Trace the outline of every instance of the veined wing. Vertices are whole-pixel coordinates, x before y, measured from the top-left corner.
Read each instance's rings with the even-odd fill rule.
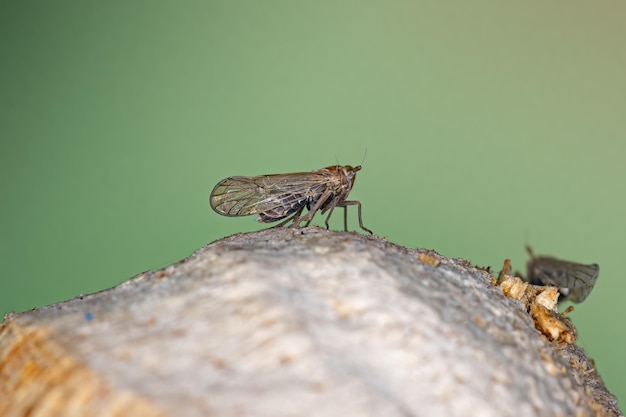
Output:
[[[331,173],[323,170],[286,174],[279,174],[250,177],[242,176],[225,178],[216,185],[210,195],[210,205],[218,213],[227,216],[245,216],[254,214],[270,212],[275,220],[283,218],[297,210],[309,201],[317,197],[336,181]]]
[[[559,288],[562,296],[562,301],[568,299],[573,302],[580,303],[590,294],[599,276],[599,264],[593,264],[587,265],[564,261],[558,259],[546,257],[540,257],[532,260],[532,264],[529,268],[529,279],[532,284],[545,285],[552,285]]]

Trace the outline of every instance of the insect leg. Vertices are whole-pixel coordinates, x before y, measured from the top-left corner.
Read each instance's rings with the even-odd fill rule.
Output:
[[[305,223],[305,227],[308,227],[312,221],[312,219],[314,215],[313,215],[310,220],[309,220]]]
[[[348,232],[347,223],[347,206],[339,204],[340,203],[334,203],[330,208],[329,213],[325,221],[326,228],[328,229],[329,227],[329,220],[333,211],[336,206],[339,206],[344,208],[344,231]]]
[[[349,201],[343,200],[345,201],[338,202],[337,205],[346,208],[347,211],[347,205],[356,205],[358,209],[358,215],[359,225],[361,229],[369,233],[369,234],[373,234],[373,232],[369,229],[363,226],[361,211],[361,204],[360,202],[355,200],[353,201]],[[347,221],[347,214],[346,216],[346,223]]]
[[[329,228],[329,220],[332,214],[334,209],[338,204],[337,199],[335,199],[331,204],[329,209],[327,210],[329,211],[328,215],[325,220],[325,225],[328,230]],[[347,225],[345,228],[345,231],[347,231]]]
[[[310,208],[308,213],[304,216],[300,218],[294,219],[294,223],[290,227],[299,227],[300,223],[304,222],[308,225],[312,219],[315,214],[319,209],[326,201],[332,193],[330,190],[327,190],[316,202],[314,206]]]

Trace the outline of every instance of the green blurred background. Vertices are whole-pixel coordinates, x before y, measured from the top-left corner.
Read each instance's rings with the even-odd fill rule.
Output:
[[[351,197],[362,201],[364,224],[390,241],[413,247],[425,247],[498,270],[505,258],[512,258],[514,269],[525,269],[524,243],[533,244],[535,252],[602,266],[596,290],[571,315],[579,331],[580,345],[593,357],[610,391],[626,399],[624,309],[619,305],[626,286],[623,278],[626,122],[626,3],[622,1],[438,2],[410,1],[178,1],[56,1],[0,2],[0,202],[2,273],[0,279],[0,312],[21,311],[114,286],[144,270],[162,267],[225,235],[264,228],[252,218],[224,218],[210,211],[207,196],[215,183],[226,176],[308,171],[337,163],[358,165],[368,151]],[[341,215],[331,220],[331,228],[342,230]],[[350,210],[351,226],[356,228],[356,211]]]

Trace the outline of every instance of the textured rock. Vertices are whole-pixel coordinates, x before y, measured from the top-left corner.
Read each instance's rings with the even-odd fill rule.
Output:
[[[505,296],[490,273],[470,266],[467,261],[447,259],[431,251],[406,249],[377,237],[312,228],[279,228],[232,236],[212,243],[186,259],[162,270],[143,273],[115,288],[24,313],[7,315],[0,329],[0,415],[63,415],[282,416],[305,415],[328,416],[571,416],[620,415],[615,398],[605,390],[592,365],[578,347],[562,340],[549,341],[537,328],[524,302]]]

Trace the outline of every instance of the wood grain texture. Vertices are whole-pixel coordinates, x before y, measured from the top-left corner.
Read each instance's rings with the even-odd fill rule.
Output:
[[[523,302],[505,296],[488,272],[472,267],[467,261],[448,259],[431,251],[407,249],[376,237],[313,228],[279,228],[231,236],[206,246],[186,259],[161,270],[145,272],[112,289],[23,313],[7,315],[0,329],[0,416],[212,416],[438,416],[620,416],[615,397],[606,391],[592,364],[575,344],[548,340],[536,327]]]

